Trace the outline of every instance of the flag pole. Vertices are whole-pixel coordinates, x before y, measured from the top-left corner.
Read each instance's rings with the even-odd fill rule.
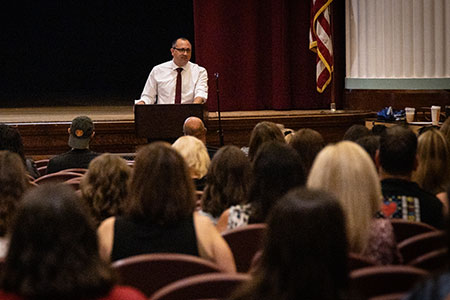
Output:
[[[330,110],[333,112],[337,111],[336,110],[336,86],[335,71],[334,67],[335,63],[334,64],[335,58],[335,53],[334,48],[335,42],[334,21],[334,15],[333,10],[334,4],[332,1],[329,8],[330,10],[330,28],[332,41],[333,53],[333,64],[332,69],[333,71],[331,75],[331,97]]]

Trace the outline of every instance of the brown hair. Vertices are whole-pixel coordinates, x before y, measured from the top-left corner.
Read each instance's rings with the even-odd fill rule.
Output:
[[[22,197],[23,194],[29,185],[24,165],[22,160],[18,154],[7,151],[0,151],[0,236],[4,236],[9,230],[11,222],[17,206]]]
[[[260,146],[266,142],[271,141],[277,141],[285,143],[285,139],[281,130],[275,123],[266,121],[258,123],[253,129],[250,138],[249,147],[249,151],[248,155],[251,161],[253,161]]]
[[[315,130],[307,128],[296,131],[289,143],[297,152],[299,154],[305,168],[306,175],[308,174],[311,167],[315,158],[320,151],[325,146],[325,142],[321,134]]]
[[[446,139],[440,131],[436,129],[430,129],[418,137],[418,146],[417,151],[419,164],[417,169],[413,173],[413,180],[417,182],[421,187],[431,193],[436,194],[445,191],[450,179],[450,157],[449,148]]]
[[[102,221],[108,217],[122,214],[124,210],[124,201],[128,195],[128,186],[131,175],[131,169],[127,164],[125,160],[119,156],[106,153],[97,157],[90,162],[88,171],[83,178],[80,184],[81,193],[83,198],[96,222],[97,226]]]
[[[209,213],[215,217],[219,217],[223,211],[231,206],[246,202],[248,197],[251,174],[251,165],[249,159],[238,147],[229,145],[220,148],[214,156],[206,177],[206,185],[202,199],[202,210]]]
[[[182,156],[168,144],[163,142],[155,142],[141,148],[136,155],[134,170],[130,185],[130,194],[127,214],[131,217],[137,220],[160,224],[174,223],[189,216],[194,212],[195,206],[194,189],[192,179],[190,178],[188,168]]]

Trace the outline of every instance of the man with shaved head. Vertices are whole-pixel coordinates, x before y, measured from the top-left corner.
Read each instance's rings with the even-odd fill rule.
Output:
[[[184,135],[194,136],[200,140],[206,145],[210,159],[212,159],[214,155],[217,151],[218,150],[216,147],[208,146],[206,142],[206,139],[207,129],[201,119],[197,117],[188,117],[185,121],[183,127],[183,131]]]

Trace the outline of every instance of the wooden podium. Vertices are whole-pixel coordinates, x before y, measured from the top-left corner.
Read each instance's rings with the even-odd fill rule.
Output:
[[[200,118],[205,122],[207,117],[206,105],[202,104],[155,104],[151,105],[134,105],[135,127],[137,137],[144,137],[150,140],[173,140],[183,135],[183,125],[186,118],[193,116]]]

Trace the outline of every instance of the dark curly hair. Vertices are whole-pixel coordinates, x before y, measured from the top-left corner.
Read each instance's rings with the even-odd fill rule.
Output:
[[[209,213],[214,217],[219,217],[223,211],[231,206],[243,203],[247,201],[251,176],[251,165],[249,160],[242,150],[235,146],[229,145],[220,148],[213,158],[210,165],[206,178],[206,186],[202,198],[202,210]]]

